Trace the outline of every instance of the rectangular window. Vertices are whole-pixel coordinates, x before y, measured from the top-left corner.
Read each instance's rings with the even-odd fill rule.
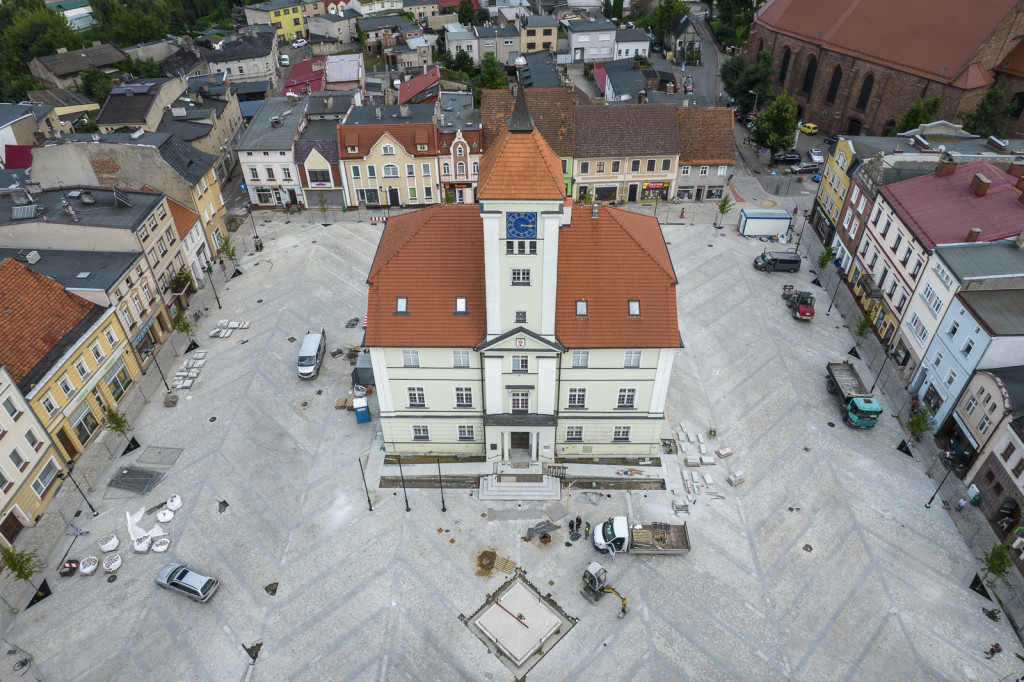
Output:
[[[473,407],[472,391],[472,387],[455,387],[455,407],[459,409],[469,409]]]
[[[425,425],[414,425],[412,428],[413,441],[429,441],[429,427]]]
[[[423,177],[431,177],[431,165],[428,163],[422,163],[421,166],[421,173]]]
[[[529,412],[529,392],[511,392],[511,409],[513,414],[523,414]]]
[[[367,172],[367,177],[371,179],[376,179],[376,173],[375,166],[371,165],[366,166]]]
[[[407,387],[408,407],[413,408],[425,408],[425,396],[423,387]]]
[[[972,339],[968,339],[964,346],[962,347],[961,351],[965,358],[970,356],[974,346],[974,342]]]
[[[7,493],[13,486],[13,482],[8,480],[6,476],[0,471],[0,493]]]
[[[250,167],[250,179],[255,180],[259,180],[260,178],[258,168],[254,167]]]
[[[453,364],[453,368],[457,368],[468,369],[470,366],[469,350],[452,350]]]
[[[467,313],[467,301],[466,297],[456,297],[455,308],[455,313]]]
[[[1024,458],[1021,458],[1013,468],[1012,471],[1014,477],[1020,477],[1021,473],[1024,472]]]
[[[629,442],[630,440],[631,427],[627,426],[615,426],[613,433],[613,442]]]
[[[415,203],[418,198],[417,187],[409,187],[408,190],[410,203]]]
[[[80,357],[74,362],[74,366],[79,375],[81,379],[85,380],[91,373],[87,365],[82,357]]]
[[[628,303],[628,314],[631,316],[640,316],[640,300],[630,300]]]
[[[565,439],[568,442],[582,442],[583,438],[583,426],[566,426]]]
[[[642,355],[642,350],[626,350],[624,358],[624,368],[640,368]]]
[[[325,170],[309,170],[308,172],[310,183],[330,183],[331,180],[329,171]]]
[[[700,167],[699,176],[702,177],[707,177],[709,173],[709,166],[702,166]]]
[[[407,297],[396,297],[396,313],[408,313],[407,304]]]
[[[634,388],[623,388],[618,390],[616,409],[635,409],[636,389]]]
[[[412,367],[419,368],[419,363],[418,350],[406,349],[402,351],[403,367]]]
[[[512,270],[511,284],[514,286],[530,286],[531,282],[530,269],[517,268]]]
[[[266,176],[269,181],[275,180],[275,175],[273,167],[265,167]]]
[[[105,355],[99,342],[97,341],[90,346],[90,350],[93,356],[97,363],[101,363],[105,359]]]
[[[584,369],[588,368],[589,362],[589,350],[574,350],[572,353],[572,368],[577,369]]]
[[[41,499],[44,493],[55,477],[59,469],[52,458],[46,465],[32,484],[32,488]]]
[[[1015,447],[1012,443],[1008,443],[1001,455],[1004,462],[1008,462],[1009,459],[1015,451]]]
[[[16,448],[11,451],[9,457],[12,462],[18,471],[23,471],[28,465],[28,461],[23,458],[17,448]]]
[[[631,171],[634,172],[639,172],[640,170],[640,160],[633,160],[631,163]]]
[[[595,165],[595,173],[600,174],[605,173],[605,161],[598,161]]]
[[[959,322],[953,321],[947,330],[947,334],[951,337],[955,336],[959,328]]]
[[[588,174],[590,166],[589,162],[581,162],[580,166],[580,170],[581,174]]]
[[[471,441],[475,440],[475,427],[471,425],[460,425],[458,428],[458,441]]]
[[[991,420],[986,414],[979,423],[978,426],[978,430],[980,434],[985,435],[991,426]]]
[[[663,159],[662,162],[661,170],[664,171],[670,171],[671,169],[671,159]]]
[[[903,240],[903,234],[898,233],[895,238],[891,246],[892,251],[895,252],[897,251]]]
[[[66,374],[59,380],[58,384],[65,396],[65,397],[69,397],[73,394],[75,389],[68,376]]]
[[[525,324],[527,321],[527,312],[522,310],[518,310],[520,311],[515,311],[515,324]]]
[[[361,170],[359,166],[352,166],[351,169],[352,173],[352,177],[355,181],[361,179]]]
[[[646,172],[650,173],[655,172],[656,168],[656,159],[648,159],[646,166]]]
[[[16,421],[19,419],[22,413],[17,407],[11,397],[9,397],[4,400],[3,404],[4,408],[11,417]]]
[[[586,409],[586,388],[570,388],[568,392],[568,401],[567,405],[568,409]]]
[[[933,357],[933,367],[938,368],[942,362],[944,358],[943,354],[937,351]]]
[[[512,356],[511,361],[512,373],[516,373],[521,374],[528,373],[529,369],[529,357],[524,355],[520,356]]]
[[[32,429],[27,430],[25,438],[34,451],[38,451],[42,446],[43,442],[38,439]]]
[[[576,316],[587,316],[587,300],[576,300]]]
[[[78,439],[83,445],[87,443],[91,436],[99,428],[99,423],[89,407],[88,403],[83,403],[81,407],[72,416],[69,420]]]
[[[965,406],[964,410],[967,415],[972,415],[977,406],[978,403],[975,397],[971,396]]]
[[[906,294],[902,294],[896,306],[898,311],[902,311],[906,304],[908,299]]]
[[[49,415],[55,414],[58,409],[51,396],[48,395],[42,399],[42,405]]]
[[[611,164],[611,172],[614,173],[619,173],[620,171],[620,161],[612,161]]]
[[[690,175],[691,166],[687,165],[680,167],[680,176],[687,177]]]
[[[117,365],[109,371],[104,378],[106,384],[115,401],[118,401],[124,394],[133,381],[123,361],[120,361]]]
[[[945,380],[946,385],[952,387],[955,382],[957,378],[957,373],[951,369],[947,374]]]

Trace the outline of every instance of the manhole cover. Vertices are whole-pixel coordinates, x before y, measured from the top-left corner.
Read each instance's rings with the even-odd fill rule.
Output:
[[[551,535],[547,533],[544,533],[539,536],[539,542],[543,544],[548,544],[552,541]]]
[[[215,422],[217,419],[218,418],[214,416],[209,419],[209,422]]]
[[[836,425],[835,423],[830,421],[831,422],[827,422],[827,424],[830,428],[834,428]]]
[[[117,580],[117,576],[116,574],[112,574],[107,577],[107,581],[108,583],[112,583],[116,581]]]
[[[304,408],[308,408],[310,404],[309,400],[304,400],[300,402],[300,407]]]
[[[263,299],[259,299],[256,301],[258,304],[263,302]]]

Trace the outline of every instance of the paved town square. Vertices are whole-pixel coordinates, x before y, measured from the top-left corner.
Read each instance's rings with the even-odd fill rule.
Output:
[[[236,232],[242,275],[226,281],[215,273],[221,309],[207,286],[192,306],[210,305],[195,337],[207,361],[191,390],[179,390],[177,407],[164,407],[162,381],[152,367],[131,399],[141,408],[131,421],[142,447],[110,462],[122,446],[110,432],[87,452],[76,471],[100,516],[92,518],[78,493],[66,483],[37,528],[25,530],[24,546],[40,543],[52,596],[15,616],[7,639],[30,650],[44,680],[400,680],[512,680],[513,674],[459,618],[472,616],[511,575],[478,560],[485,551],[512,561],[530,583],[576,622],[527,675],[531,680],[824,679],[997,679],[1020,670],[1019,645],[1008,624],[987,619],[981,609],[993,604],[967,588],[979,565],[940,503],[924,508],[935,486],[920,461],[895,449],[904,437],[891,404],[875,430],[854,430],[843,425],[837,401],[825,391],[825,363],[845,359],[854,339],[836,310],[826,316],[827,294],[811,286],[813,263],[794,274],[756,272],[750,264],[766,245],[739,237],[733,227],[712,229],[710,206],[705,221],[663,224],[677,276],[682,347],[675,359],[663,437],[700,433],[710,451],[729,447],[735,454],[701,469],[682,467],[682,457],[698,453],[698,441],[660,459],[668,490],[573,490],[550,544],[522,540],[528,528],[548,519],[549,502],[481,502],[472,489],[446,487],[444,513],[439,489],[409,487],[407,509],[402,489],[379,486],[382,473],[395,473],[378,445],[375,403],[372,422],[358,425],[353,412],[334,408],[351,386],[349,359],[327,355],[319,378],[305,382],[296,376],[297,343],[307,329],[326,328],[328,349],[360,345],[363,329],[344,324],[365,314],[366,277],[382,227],[359,214],[281,216],[257,213],[255,223],[266,249],[252,253],[249,228]],[[566,523],[578,514],[593,526],[614,515],[688,524],[693,551],[679,557],[599,556],[588,539],[567,544]],[[102,574],[61,578],[55,570],[68,545],[60,515],[91,533],[77,540],[71,555],[98,554],[97,539],[118,532],[124,561],[113,583]],[[132,554],[124,515],[157,506],[175,492],[184,503],[171,522],[161,524],[172,542],[167,554]],[[219,578],[221,586],[210,603],[201,605],[159,589],[152,580],[165,561],[180,561]],[[610,582],[629,602],[629,613],[620,621],[614,596],[591,605],[580,594],[582,571],[595,559],[607,568]],[[818,290],[818,317],[810,323],[793,320],[780,295],[784,283]],[[163,475],[145,495],[106,486],[111,477],[129,466]],[[674,517],[671,502],[687,498],[682,477],[696,471],[713,479],[686,512]],[[187,340],[179,333],[158,355],[164,373],[175,374]],[[251,323],[225,339],[207,336],[220,319]],[[1005,652],[988,661],[983,653],[997,641]],[[747,478],[732,488],[724,479],[741,470]],[[358,462],[365,466],[371,513]],[[144,529],[157,522],[154,514],[142,516]]]

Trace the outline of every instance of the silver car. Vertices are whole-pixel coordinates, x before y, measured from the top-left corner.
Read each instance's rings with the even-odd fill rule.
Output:
[[[817,148],[810,148],[807,150],[807,154],[811,162],[820,164],[824,163],[824,158],[823,154],[821,150]]]
[[[158,586],[184,595],[198,602],[205,603],[213,596],[219,585],[219,581],[179,563],[169,563],[160,570],[155,580]]]

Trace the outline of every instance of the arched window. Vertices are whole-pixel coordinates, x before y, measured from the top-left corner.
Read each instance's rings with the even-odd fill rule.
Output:
[[[786,47],[781,64],[778,80],[779,84],[784,84],[787,75],[791,57],[791,52],[790,48]]]
[[[759,40],[759,44],[758,53],[764,51],[764,42],[763,38]]]
[[[833,71],[829,87],[825,99],[826,102],[831,104],[835,102],[842,77],[842,67],[836,66]]]
[[[445,162],[442,166],[442,171],[443,175],[450,175],[450,164]]]
[[[464,156],[464,149],[461,145],[456,148],[456,154],[459,158]]]
[[[382,150],[381,151],[382,155],[394,155],[395,151],[394,146],[386,144],[382,146]]]
[[[808,62],[802,87],[801,88],[801,92],[809,94],[812,90],[816,74],[817,65],[818,63],[816,58],[812,55]]]
[[[1010,116],[1015,119],[1019,119],[1024,111],[1024,92],[1019,92],[1011,99],[1008,105],[1007,110]]]
[[[461,161],[458,162],[456,167],[457,171],[457,176],[462,178],[465,174],[465,163]]]
[[[472,171],[474,175],[478,174],[479,172],[479,163],[477,162],[473,162],[472,165]]]
[[[866,109],[872,93],[874,79],[872,74],[868,74],[863,82],[858,100],[856,104],[856,109],[863,111]]]
[[[397,165],[393,164],[386,164],[383,168],[383,177],[399,177],[399,170]]]

